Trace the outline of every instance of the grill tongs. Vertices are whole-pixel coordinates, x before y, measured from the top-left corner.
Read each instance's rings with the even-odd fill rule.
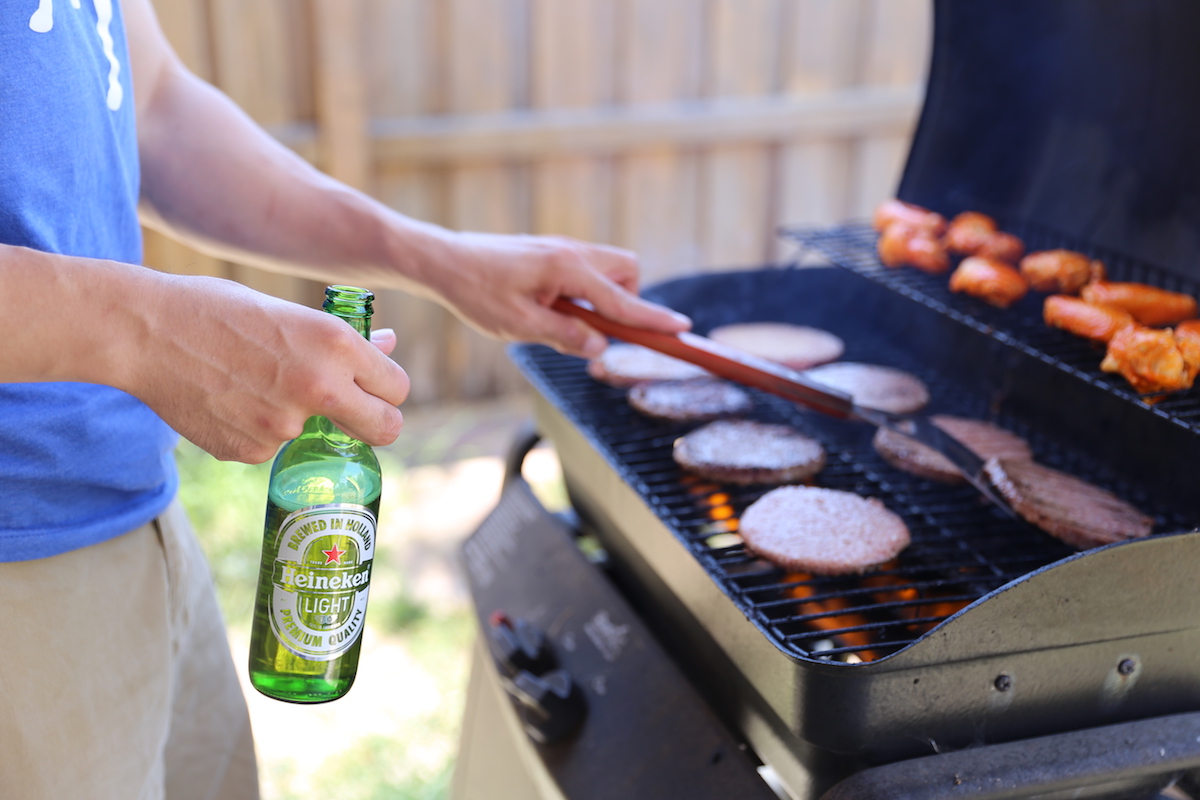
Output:
[[[633,327],[613,320],[560,296],[552,305],[554,310],[577,317],[604,334],[626,342],[643,346],[701,367],[716,375],[741,384],[774,394],[835,418],[861,421],[906,435],[942,454],[961,471],[967,480],[1003,512],[1014,519],[1020,519],[1009,503],[997,492],[983,472],[984,462],[978,455],[934,424],[928,417],[914,414],[902,415],[856,405],[849,395],[825,386],[795,371],[692,333],[666,334]]]

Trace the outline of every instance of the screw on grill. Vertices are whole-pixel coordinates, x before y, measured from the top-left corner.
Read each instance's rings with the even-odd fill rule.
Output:
[[[1129,658],[1127,658],[1120,661],[1117,668],[1119,673],[1123,676],[1129,676],[1136,670],[1136,660]]]
[[[1004,692],[1008,691],[1012,685],[1012,678],[1005,674],[1001,674],[995,679],[994,684],[995,688],[999,691]]]

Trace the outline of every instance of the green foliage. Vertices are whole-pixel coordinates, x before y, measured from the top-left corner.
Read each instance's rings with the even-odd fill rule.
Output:
[[[265,800],[440,800],[447,797],[464,702],[470,644],[475,633],[470,611],[437,612],[414,597],[398,578],[399,570],[380,571],[373,583],[368,623],[380,634],[402,644],[422,671],[435,678],[440,696],[444,698],[435,712],[410,720],[389,735],[373,735],[347,742],[345,747],[332,752],[318,770],[286,759],[260,763]],[[181,496],[210,564],[218,597],[230,628],[249,629],[260,556],[270,464],[252,466],[218,461],[184,440],[175,454],[181,475]],[[404,468],[400,458],[380,450],[385,474],[396,474]],[[381,547],[381,558],[400,559],[404,554]],[[398,512],[415,498],[395,497]]]
[[[184,439],[175,452],[180,474],[180,498],[188,513],[208,560],[223,613],[230,627],[249,627],[259,566],[270,464],[254,465],[220,462]]]

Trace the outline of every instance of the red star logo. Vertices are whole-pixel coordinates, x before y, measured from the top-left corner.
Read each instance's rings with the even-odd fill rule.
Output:
[[[324,550],[321,552],[327,556],[326,564],[335,563],[341,564],[340,558],[347,552],[339,549],[336,544],[335,544],[332,550]]]

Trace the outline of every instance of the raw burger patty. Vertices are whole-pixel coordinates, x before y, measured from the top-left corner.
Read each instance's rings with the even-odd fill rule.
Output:
[[[904,521],[876,498],[864,498],[852,493],[822,488],[796,486],[778,488],[765,494],[742,514],[739,529],[747,547],[759,555],[787,569],[822,575],[834,575],[859,573],[890,560],[900,553],[911,541]]]
[[[940,453],[908,436],[885,428],[879,428],[873,440],[874,447],[884,460],[898,469],[929,479],[949,483],[963,483],[966,478]],[[1031,459],[1032,455],[1029,445],[1024,439],[996,425],[979,420],[943,415],[936,415],[930,418],[933,423],[985,460],[991,458]]]
[[[710,339],[753,355],[778,363],[798,371],[836,360],[844,351],[844,343],[839,337],[820,329],[783,323],[758,322],[727,325],[713,329],[709,334]]]
[[[748,393],[728,382],[715,379],[699,378],[685,381],[661,381],[640,383],[629,390],[628,399],[632,407],[641,413],[656,418],[684,422],[708,421],[722,417],[746,413],[753,409],[753,401]]]
[[[681,380],[709,376],[708,372],[694,365],[637,345],[617,343],[611,345],[597,358],[589,361],[587,368],[588,374],[595,379],[616,387],[625,388],[643,381],[668,380]]]
[[[742,485],[798,482],[813,476],[824,466],[825,454],[820,443],[787,426],[739,420],[720,420],[701,427],[675,441],[673,453],[674,460],[685,470],[716,481]]]
[[[1079,550],[1150,535],[1154,520],[1142,514],[1134,507],[1107,491],[1067,474],[1027,460],[1002,459],[992,458],[985,463],[984,472],[990,482],[1025,520]]]
[[[898,369],[876,365],[848,362],[840,362],[821,366],[805,371],[804,375],[817,382],[849,394],[856,404],[864,407],[894,413],[912,413],[922,408],[929,402],[930,396],[924,383],[914,375]]]

